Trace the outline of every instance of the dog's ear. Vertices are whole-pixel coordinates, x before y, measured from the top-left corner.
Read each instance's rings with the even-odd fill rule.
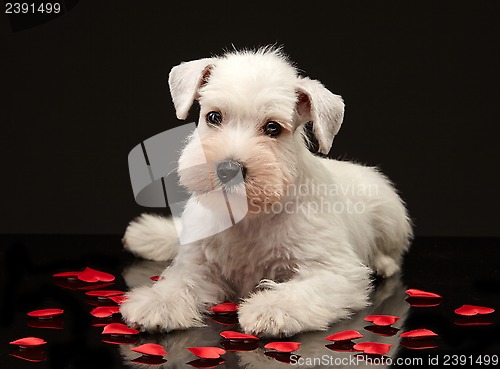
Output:
[[[340,128],[344,117],[344,104],[341,97],[332,93],[317,80],[312,80],[306,77],[301,77],[298,79],[297,92],[297,111],[301,124],[309,121],[313,121],[313,132],[319,144],[319,151],[324,154],[328,154],[334,139]]]
[[[176,111],[177,118],[182,120],[186,119],[190,108],[198,96],[198,90],[207,82],[212,68],[215,61],[213,58],[206,58],[188,62],[184,62],[177,66],[173,67],[169,75],[169,85],[172,98]]]

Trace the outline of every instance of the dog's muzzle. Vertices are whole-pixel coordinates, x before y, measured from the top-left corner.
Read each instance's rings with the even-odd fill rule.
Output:
[[[226,184],[232,180],[233,178],[237,179],[239,178],[234,178],[241,172],[241,177],[244,181],[246,174],[246,168],[240,163],[236,161],[232,160],[227,161],[223,161],[218,164],[216,172],[219,179],[223,184]]]

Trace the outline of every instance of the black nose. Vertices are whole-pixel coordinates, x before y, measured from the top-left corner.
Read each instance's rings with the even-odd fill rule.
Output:
[[[241,171],[243,179],[245,178],[246,170],[242,164],[238,162],[233,160],[225,161],[219,163],[217,167],[217,175],[222,183],[227,183],[230,181]]]

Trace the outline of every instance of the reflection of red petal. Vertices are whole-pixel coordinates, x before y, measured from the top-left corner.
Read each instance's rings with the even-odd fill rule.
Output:
[[[35,347],[43,345],[47,343],[47,342],[40,338],[34,337],[26,337],[10,342],[10,344],[28,348],[29,347]]]
[[[115,283],[111,282],[107,282],[108,283],[85,284],[84,285],[77,288],[79,290],[86,291],[102,289],[113,285]],[[83,282],[82,282],[80,283],[85,283]]]
[[[358,351],[361,351],[367,354],[374,354],[383,355],[387,353],[390,349],[392,345],[391,344],[387,344],[375,342],[362,342],[354,345],[354,349]]]
[[[226,351],[231,352],[239,352],[252,351],[258,348],[260,346],[259,345],[258,341],[240,341],[222,340],[221,344]]]
[[[93,316],[99,318],[103,318],[110,317],[114,314],[120,313],[119,312],[119,306],[113,305],[115,306],[99,306],[93,309],[90,313]]]
[[[48,309],[35,310],[27,313],[27,315],[31,317],[44,318],[48,319],[58,315],[64,314],[64,310],[55,308],[50,308]]]
[[[52,276],[58,278],[69,278],[74,277],[76,278],[80,272],[81,271],[70,271],[66,272],[62,272],[53,274]]]
[[[167,354],[167,351],[161,345],[152,343],[148,343],[135,347],[136,348],[131,348],[132,351],[140,353],[145,355],[162,356]]]
[[[480,306],[468,305],[464,305],[454,311],[456,312],[455,313],[459,315],[467,316],[482,315],[490,314],[496,311],[492,308]]]
[[[96,297],[109,297],[113,296],[122,295],[125,293],[123,291],[115,290],[93,290],[85,293],[86,295]]]
[[[406,295],[407,293],[410,297],[429,298],[443,298],[440,295],[435,293],[421,290],[415,289],[409,289],[407,290],[406,291]]]
[[[103,338],[101,341],[105,343],[111,344],[115,344],[119,345],[124,344],[135,344],[138,340],[139,339],[133,336],[108,336],[107,338]]]
[[[399,320],[399,317],[395,316],[387,315],[372,315],[364,318],[365,321],[368,321],[380,326],[389,326],[393,324]]]
[[[100,282],[98,281],[105,282],[111,282],[115,280],[115,278],[113,275],[97,270],[87,267],[82,272],[78,273],[77,278],[85,282],[91,283]]]
[[[123,295],[118,295],[120,296],[112,296],[108,298],[108,299],[113,301],[119,305],[121,304],[128,299],[127,296]]]
[[[402,338],[407,338],[418,339],[432,337],[438,336],[439,335],[430,330],[426,329],[416,329],[414,330],[408,331],[400,334],[401,339]]]
[[[438,347],[435,343],[432,338],[427,337],[423,337],[423,339],[410,339],[406,338],[401,340],[400,345],[408,349],[413,350],[420,350],[437,348]]]
[[[39,348],[30,348],[32,349],[19,351],[12,353],[9,354],[10,356],[30,362],[43,362],[47,360],[47,357],[43,349]]]
[[[237,312],[238,308],[238,305],[232,302],[226,302],[214,306],[208,309],[210,312],[217,313],[230,313]]]
[[[267,351],[266,353],[265,351],[265,355],[274,359],[277,361],[284,363],[289,364],[292,362],[292,354],[288,352]],[[300,357],[299,355],[293,354],[294,358],[294,360],[298,360]]]
[[[368,331],[376,334],[380,336],[390,337],[396,335],[399,331],[399,329],[391,326],[383,326],[372,325],[368,326],[365,326],[364,329]]]
[[[227,352],[223,349],[218,347],[209,346],[206,346],[202,347],[191,347],[186,349],[188,350],[198,357],[204,359],[217,359],[222,355],[226,353]]]
[[[299,349],[301,344],[300,342],[272,342],[265,345],[264,348],[268,349],[272,349],[277,351],[280,352],[291,352],[295,351]]]
[[[329,344],[325,346],[327,348],[333,351],[340,352],[356,352],[353,347],[354,347],[355,343],[351,341],[336,341],[332,344]]]
[[[28,326],[33,328],[42,329],[63,329],[64,327],[64,319],[62,316],[58,316],[50,319],[43,319],[33,318],[28,320],[26,324]]]
[[[346,330],[327,336],[325,339],[329,341],[343,341],[356,339],[363,338],[362,334],[355,330]]]
[[[199,359],[191,361],[186,364],[188,364],[196,368],[210,369],[215,367],[225,362],[225,360],[221,358],[217,358],[215,359]]]
[[[442,302],[442,298],[435,298],[415,297],[409,297],[405,300],[413,307],[432,307],[439,306]]]
[[[485,326],[492,325],[495,323],[494,319],[493,319],[487,315],[478,315],[474,316],[470,316],[462,317],[456,320],[455,324],[459,326]]]
[[[253,335],[240,333],[241,332],[232,331],[226,330],[228,331],[224,331],[220,332],[220,335],[226,339],[233,340],[239,340],[246,341],[259,340],[259,338]]]
[[[157,366],[167,362],[167,360],[160,356],[143,355],[135,359],[130,361],[131,362],[137,364],[143,364],[153,366]]]
[[[123,324],[119,323],[112,323],[107,325],[106,325],[103,330],[102,334],[107,334],[126,335],[130,335],[139,334],[138,330],[131,328],[130,328]]]
[[[219,315],[214,315],[209,317],[209,319],[219,324],[227,326],[233,326],[237,324],[238,324],[238,320],[237,316],[232,315],[228,315],[218,314]]]

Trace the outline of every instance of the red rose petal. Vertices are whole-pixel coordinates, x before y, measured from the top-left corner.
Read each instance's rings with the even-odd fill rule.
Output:
[[[90,313],[93,316],[99,318],[105,318],[110,317],[114,314],[116,314],[120,312],[119,310],[119,306],[113,305],[115,306],[99,306],[93,309]]]
[[[64,314],[64,310],[55,308],[50,308],[48,309],[35,310],[27,313],[27,315],[31,317],[35,317],[43,319],[44,318],[48,319],[58,315]]]
[[[468,305],[464,305],[454,311],[456,312],[455,313],[459,315],[467,316],[482,315],[490,314],[496,311],[492,308],[481,306]]]
[[[161,279],[162,279],[160,275],[154,275],[156,276],[152,276],[149,278],[153,281],[157,281]]]
[[[345,341],[362,338],[364,337],[362,334],[355,330],[346,330],[327,336],[325,339],[329,341]]]
[[[127,327],[126,325],[119,323],[113,323],[106,325],[103,330],[102,334],[124,335],[134,335],[139,333],[139,331],[135,329]]]
[[[111,282],[115,280],[115,278],[113,275],[97,270],[87,267],[82,272],[78,273],[77,278],[82,281],[90,283],[101,282]]]
[[[300,342],[272,342],[265,345],[264,348],[268,349],[272,349],[277,351],[280,352],[286,352],[286,353],[295,351],[299,349],[301,344]]]
[[[26,337],[10,342],[10,344],[28,348],[29,347],[35,347],[43,345],[47,343],[47,342],[40,338],[34,337]]]
[[[148,343],[136,347],[131,349],[132,351],[140,353],[146,355],[159,356],[163,356],[167,354],[167,351],[161,345],[152,343]]]
[[[438,336],[439,335],[430,330],[426,329],[416,329],[414,330],[408,331],[400,334],[401,339],[402,338],[407,338],[416,339],[434,337]]]
[[[220,332],[220,335],[226,339],[233,340],[250,341],[255,340],[259,340],[259,338],[253,335],[240,333],[241,332],[232,331],[226,330],[228,331],[224,331]]]
[[[391,344],[387,344],[375,342],[362,342],[354,345],[355,350],[364,352],[366,354],[374,354],[383,355],[387,353],[390,349],[392,345]]]
[[[120,295],[116,296],[112,296],[108,298],[108,299],[113,301],[119,305],[121,304],[128,299],[127,296],[123,295]]]
[[[216,359],[220,358],[220,354],[221,356],[227,352],[223,349],[218,347],[209,346],[206,346],[202,347],[191,347],[186,349],[188,350],[198,357],[204,359]]]
[[[429,298],[442,298],[442,296],[438,294],[431,292],[415,289],[409,289],[407,290],[406,291],[406,295],[407,293],[410,297]]]
[[[108,297],[122,295],[125,293],[123,291],[115,290],[93,290],[85,293],[86,295],[96,297]]]
[[[365,321],[368,321],[380,326],[389,326],[393,324],[399,320],[399,317],[395,316],[387,315],[372,315],[364,318]]]
[[[210,311],[214,313],[230,313],[237,312],[238,308],[238,305],[232,302],[226,302],[214,306],[208,309]]]

